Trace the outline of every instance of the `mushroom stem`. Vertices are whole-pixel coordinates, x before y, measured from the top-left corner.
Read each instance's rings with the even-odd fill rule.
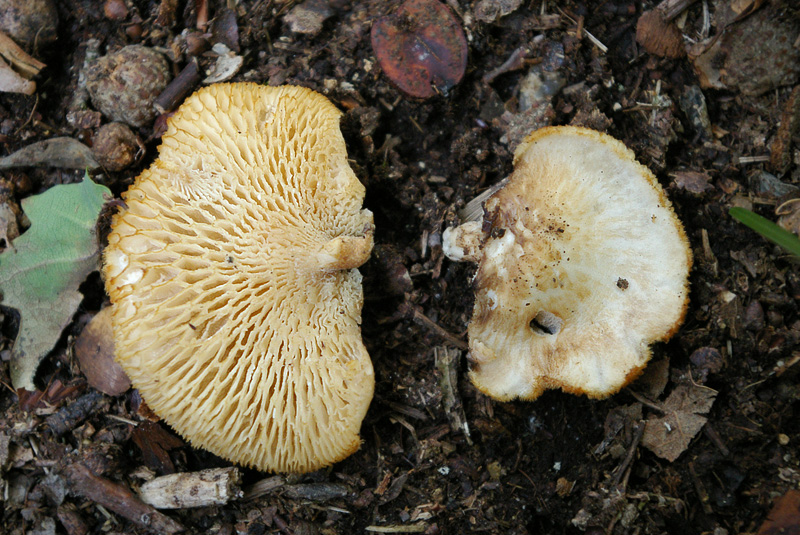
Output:
[[[483,232],[481,226],[481,221],[469,221],[459,226],[445,229],[442,237],[443,241],[443,251],[446,256],[454,261],[458,261],[479,262],[483,254],[482,250]]]
[[[319,251],[316,256],[319,263],[320,269],[333,270],[344,270],[357,268],[364,264],[369,257],[373,246],[373,234],[370,232],[362,236],[339,236],[327,242]]]

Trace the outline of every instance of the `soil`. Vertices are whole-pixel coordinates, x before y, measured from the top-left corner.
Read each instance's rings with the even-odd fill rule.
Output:
[[[721,534],[757,532],[777,498],[800,486],[799,280],[797,259],[727,216],[729,206],[745,206],[774,221],[776,207],[796,190],[778,189],[769,170],[787,185],[800,183],[799,153],[791,147],[791,131],[776,143],[793,89],[783,80],[762,94],[737,86],[702,89],[691,58],[664,59],[647,53],[635,40],[641,1],[496,2],[511,12],[474,17],[480,2],[448,1],[464,29],[469,50],[466,72],[458,84],[425,100],[404,96],[378,66],[370,39],[372,21],[391,12],[399,2],[330,0],[305,4],[324,14],[321,27],[292,31],[286,16],[300,3],[269,0],[229,1],[239,39],[231,43],[231,26],[200,37],[208,43],[226,42],[244,61],[232,81],[303,85],[324,93],[345,112],[342,124],[353,168],[367,188],[365,204],[376,216],[375,252],[364,267],[363,338],[376,368],[376,395],[362,427],[362,446],[354,455],[326,470],[286,478],[242,469],[244,496],[223,505],[164,511],[190,534],[465,533]],[[684,224],[694,255],[690,304],[683,326],[669,342],[655,345],[652,364],[642,378],[610,398],[598,401],[551,390],[534,401],[497,402],[478,392],[467,379],[466,331],[472,308],[471,266],[444,259],[440,234],[464,204],[511,172],[515,121],[531,126],[574,124],[603,130],[624,142],[656,174]],[[37,375],[37,393],[13,391],[6,362],[1,363],[0,446],[4,492],[3,534],[170,532],[161,522],[133,521],[93,498],[67,468],[81,462],[115,489],[136,489],[148,476],[229,466],[228,462],[191,447],[146,411],[134,390],[115,397],[99,395],[87,383],[74,354],[75,339],[107,300],[97,273],[83,283],[84,304]],[[99,123],[82,128],[66,120],[91,39],[97,39],[101,54],[137,42],[165,52],[175,75],[188,63],[185,32],[195,32],[199,2],[126,0],[122,16],[95,0],[58,0],[58,42],[29,51],[47,64],[33,96],[0,94],[0,140],[5,154],[42,139],[67,135],[90,145]],[[716,393],[710,409],[694,413],[703,429],[667,457],[643,436],[647,421],[664,416],[669,395],[679,389]],[[8,202],[17,203],[56,184],[79,182],[82,170],[21,168],[1,172]],[[163,117],[134,130],[144,142],[145,154],[132,166],[94,176],[118,196],[156,156]],[[563,78],[554,96],[537,100],[541,113],[522,118],[523,81],[530,70]],[[684,35],[697,42],[704,35],[704,1],[678,18]],[[5,308],[1,347],[8,356],[17,327],[14,311]],[[766,2],[779,21],[797,17],[786,2]],[[771,167],[770,154],[786,150],[787,170]],[[224,14],[225,1],[209,1],[210,18]],[[712,37],[724,3],[711,4]],[[202,69],[217,59],[207,52],[196,54]],[[524,59],[497,71],[521,47]],[[705,107],[711,123],[701,121]]]

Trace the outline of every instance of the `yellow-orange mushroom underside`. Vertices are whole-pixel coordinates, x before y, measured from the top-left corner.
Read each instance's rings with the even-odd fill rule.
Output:
[[[358,267],[369,257],[373,241],[372,213],[362,208],[364,189],[349,166],[339,124],[340,112],[324,97],[300,86],[269,87],[245,83],[211,85],[190,96],[170,120],[156,159],[123,196],[127,206],[114,217],[104,260],[106,287],[112,301],[117,358],[150,407],[193,445],[240,464],[274,472],[306,472],[339,461],[359,448],[359,428],[374,392],[373,369],[359,332],[363,297]]]

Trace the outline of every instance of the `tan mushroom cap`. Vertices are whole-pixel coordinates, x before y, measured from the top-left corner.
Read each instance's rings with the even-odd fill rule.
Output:
[[[373,368],[361,338],[360,325],[363,296],[358,268],[368,257],[372,247],[373,214],[361,208],[365,190],[347,163],[346,147],[339,128],[340,112],[323,96],[302,87],[269,87],[245,83],[211,85],[190,96],[170,120],[155,162],[139,176],[123,197],[128,207],[115,216],[105,259],[106,288],[112,300],[117,359],[151,408],[192,444],[239,464],[276,472],[306,472],[339,461],[359,449],[359,428],[374,392]]]
[[[549,127],[531,133],[515,151],[514,171],[506,185],[486,201],[483,222],[470,222],[444,232],[445,253],[454,260],[469,260],[480,263],[473,284],[476,293],[473,315],[468,331],[470,341],[471,379],[480,390],[496,399],[533,399],[553,387],[598,398],[613,394],[637,376],[650,358],[650,343],[668,339],[682,323],[688,302],[688,277],[692,260],[686,235],[658,181],[621,142],[594,130],[572,127]]]

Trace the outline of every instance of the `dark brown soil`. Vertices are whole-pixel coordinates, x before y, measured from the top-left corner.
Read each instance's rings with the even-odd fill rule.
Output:
[[[165,512],[192,533],[497,533],[732,534],[758,531],[777,497],[800,485],[799,280],[797,260],[727,216],[731,205],[747,206],[775,221],[774,209],[784,198],[758,177],[770,170],[769,158],[792,86],[774,88],[758,96],[729,89],[702,89],[712,128],[698,127],[692,107],[680,105],[700,85],[690,59],[662,59],[646,53],[634,40],[642,3],[625,0],[528,2],[490,23],[474,18],[477,2],[454,1],[470,47],[465,78],[444,94],[420,101],[403,96],[381,72],[370,42],[371,21],[390,12],[399,2],[330,0],[330,14],[317,34],[292,33],[283,17],[299,2],[241,0],[234,9],[243,65],[233,80],[298,84],[323,92],[345,112],[342,125],[354,169],[367,188],[365,204],[376,216],[375,254],[362,269],[365,287],[363,338],[376,368],[376,395],[362,428],[362,449],[330,469],[289,478],[267,494],[218,506]],[[469,382],[463,348],[471,306],[471,267],[442,258],[441,232],[464,203],[511,172],[513,150],[502,139],[518,106],[521,81],[535,66],[562,75],[565,81],[540,124],[579,124],[603,130],[627,144],[659,178],[685,227],[695,256],[690,307],[684,325],[670,342],[657,345],[648,378],[603,401],[550,391],[534,402],[496,402],[477,392]],[[86,297],[80,312],[38,374],[39,393],[19,395],[10,387],[7,361],[2,364],[0,443],[4,505],[1,533],[148,533],[145,529],[83,497],[62,470],[68,463],[85,462],[106,479],[135,490],[145,466],[158,474],[227,466],[227,462],[185,445],[163,424],[146,423],[136,393],[94,397],[73,355],[74,339],[106,300],[100,278],[94,274],[81,288]],[[58,42],[33,54],[46,63],[34,96],[0,94],[0,141],[4,155],[40,139],[68,135],[91,145],[94,129],[75,129],[65,118],[90,39],[99,39],[101,52],[137,42],[168,51],[184,29],[195,29],[195,2],[177,0],[173,26],[155,24],[160,2],[128,0],[126,18],[109,20],[99,0],[58,0]],[[641,445],[642,422],[661,415],[655,407],[678,385],[703,385],[718,392],[704,428],[673,463]],[[46,169],[2,171],[13,202],[57,184],[80,181],[82,171]],[[138,130],[147,154],[135,166],[96,177],[119,195],[155,156],[159,136],[157,120]],[[458,349],[456,404],[446,403],[438,357]],[[702,30],[703,2],[689,8],[682,33],[696,39]],[[15,315],[6,308],[0,349],[9,350],[16,330]],[[789,148],[789,172],[778,176],[786,184],[800,184],[798,150]],[[520,47],[527,47],[526,62],[484,81]],[[63,408],[76,412],[57,433],[45,420]],[[244,489],[272,476],[244,469]],[[783,2],[766,2],[778,17],[796,17]],[[188,58],[171,51],[171,67],[179,73]],[[211,18],[222,13],[225,1],[209,0]],[[603,53],[577,26],[581,26],[608,48]],[[200,55],[201,67],[209,67],[214,58]],[[668,379],[663,393],[652,385]],[[462,413],[470,433],[458,424]]]

